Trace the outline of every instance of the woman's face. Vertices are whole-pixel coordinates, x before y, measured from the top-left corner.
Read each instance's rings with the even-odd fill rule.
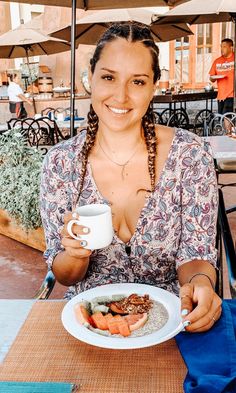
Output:
[[[93,74],[91,78],[91,99],[93,107],[99,119],[99,125],[102,125],[111,130],[116,131],[126,131],[137,126],[140,127],[142,117],[145,114],[154,93],[155,87],[153,80],[152,57],[149,49],[139,42],[133,43],[128,42],[126,39],[119,38],[111,42],[106,44],[97,63]]]

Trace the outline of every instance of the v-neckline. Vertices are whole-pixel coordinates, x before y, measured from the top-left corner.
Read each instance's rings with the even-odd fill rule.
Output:
[[[135,237],[136,237],[141,219],[143,218],[143,214],[151,198],[153,193],[147,193],[144,204],[140,211],[140,213],[138,219],[136,223],[135,230],[133,234],[130,239],[126,242],[119,238],[114,229],[114,236],[119,243],[125,245],[130,245]],[[159,189],[166,170],[167,165],[172,155],[173,148],[175,143],[175,140],[177,136],[178,129],[174,128],[174,133],[170,146],[169,151],[161,172],[155,186],[154,192],[155,192]],[[104,203],[109,204],[109,201],[101,194],[94,178],[92,169],[90,161],[88,160],[87,166],[88,170],[88,174],[94,187],[94,188],[99,199],[103,201]]]

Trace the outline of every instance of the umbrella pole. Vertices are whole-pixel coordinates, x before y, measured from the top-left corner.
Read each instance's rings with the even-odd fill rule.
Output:
[[[30,69],[29,58],[28,52],[29,48],[27,47],[25,47],[26,54],[27,64],[29,72],[29,77],[32,89],[32,97],[34,112],[35,115],[36,113],[36,106],[33,93],[33,83]]]
[[[70,106],[70,135],[72,138],[75,134],[74,125],[74,119],[75,99],[75,63],[76,45],[75,41],[76,21],[76,0],[72,0],[72,15],[71,36],[71,85]]]

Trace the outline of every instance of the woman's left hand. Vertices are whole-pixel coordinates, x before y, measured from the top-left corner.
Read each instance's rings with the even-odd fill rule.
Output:
[[[181,308],[183,322],[185,322],[185,329],[190,332],[201,332],[206,331],[211,328],[220,317],[221,315],[221,307],[222,301],[220,297],[216,294],[211,286],[201,282],[194,282],[185,284],[180,288]],[[190,322],[189,326],[186,321]]]

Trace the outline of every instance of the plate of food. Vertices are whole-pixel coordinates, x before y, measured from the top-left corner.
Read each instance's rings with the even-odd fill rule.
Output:
[[[149,347],[163,342],[173,337],[180,332],[183,328],[180,309],[181,308],[180,299],[172,293],[154,286],[130,283],[123,283],[119,284],[109,284],[90,289],[74,297],[67,303],[63,309],[61,317],[64,328],[74,337],[86,343],[99,347],[114,349],[131,349]]]
[[[211,78],[216,79],[221,79],[225,78],[225,75],[219,74],[217,75],[212,75]]]

